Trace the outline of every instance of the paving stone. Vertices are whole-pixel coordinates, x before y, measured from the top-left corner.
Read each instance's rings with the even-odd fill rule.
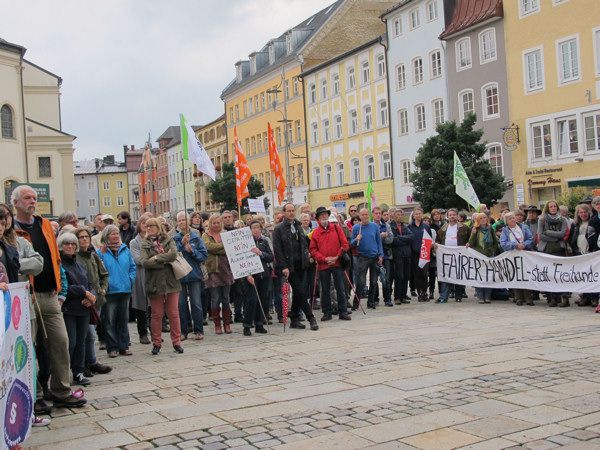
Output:
[[[245,438],[248,442],[253,443],[254,443],[270,439],[271,437],[269,434],[265,433],[259,433],[257,434],[249,435]]]
[[[175,435],[171,435],[173,436],[167,436],[156,439],[153,440],[152,443],[157,446],[162,446],[166,445],[175,444],[181,442],[182,440],[181,438]]]
[[[592,431],[586,430],[574,430],[563,434],[566,436],[572,437],[578,440],[586,441],[591,439],[598,438],[600,434]]]

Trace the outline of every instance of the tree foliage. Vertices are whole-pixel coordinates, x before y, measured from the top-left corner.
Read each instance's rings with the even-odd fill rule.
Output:
[[[235,164],[233,162],[223,164],[220,176],[214,181],[211,180],[207,186],[207,190],[210,194],[213,202],[222,203],[224,210],[237,210],[236,186],[235,171]],[[252,176],[248,184],[248,189],[250,194],[250,198],[256,198],[261,196],[265,193],[263,184],[259,180]],[[248,203],[246,198],[242,203],[242,213],[248,213]],[[265,209],[270,203],[268,199],[264,198]]]
[[[572,215],[575,213],[575,209],[577,205],[581,203],[583,199],[589,195],[589,191],[583,187],[575,187],[563,192],[557,199],[558,205],[564,205],[568,207],[569,211]]]
[[[458,155],[481,203],[492,206],[504,195],[506,188],[503,176],[496,173],[485,158],[486,148],[485,143],[479,143],[484,130],[473,130],[476,119],[475,114],[471,114],[460,124],[451,121],[442,123],[436,127],[437,135],[429,137],[418,151],[415,162],[416,169],[411,175],[414,199],[420,203],[425,210],[430,210],[437,207],[446,208],[452,207],[463,208],[467,206],[466,202],[456,194],[453,178],[454,151]]]

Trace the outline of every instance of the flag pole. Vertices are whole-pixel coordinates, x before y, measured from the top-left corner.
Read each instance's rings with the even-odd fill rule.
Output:
[[[274,190],[275,184],[274,175],[273,171],[270,171],[270,178],[271,182],[270,183],[271,191],[271,195],[272,215],[273,220],[274,218],[275,203],[274,198]]]
[[[183,189],[183,193],[184,211],[187,218],[187,214],[186,193],[186,189],[185,172],[184,161],[183,148],[181,152],[182,173]]]

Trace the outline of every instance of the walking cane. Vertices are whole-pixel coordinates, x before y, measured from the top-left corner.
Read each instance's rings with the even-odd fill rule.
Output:
[[[314,309],[314,307],[316,299],[317,279],[318,273],[318,267],[315,267],[315,273],[313,285],[313,290],[311,300],[311,309],[315,310]]]
[[[255,284],[252,284],[254,288],[257,298],[258,303],[264,319],[264,323],[268,331],[268,320],[265,313],[264,309],[262,305],[261,299],[256,286]]]
[[[357,294],[356,290],[349,277],[347,272],[344,270],[343,272],[349,284],[350,284],[351,290],[358,301],[359,306],[362,311],[365,316],[366,314],[366,312],[363,307],[361,303],[361,299],[360,298]]]
[[[32,299],[34,304],[36,308],[36,314],[38,318],[39,316],[39,323],[41,323],[41,326],[43,333],[44,340],[47,340],[48,337],[43,318],[41,311],[41,308],[40,308],[35,295],[35,291],[31,291]],[[31,340],[35,341],[35,337],[33,335]]]

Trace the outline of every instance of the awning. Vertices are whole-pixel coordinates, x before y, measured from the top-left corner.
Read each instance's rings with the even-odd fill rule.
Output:
[[[588,179],[572,180],[567,182],[567,186],[570,188],[575,187],[600,187],[600,178],[591,178],[593,179]]]

